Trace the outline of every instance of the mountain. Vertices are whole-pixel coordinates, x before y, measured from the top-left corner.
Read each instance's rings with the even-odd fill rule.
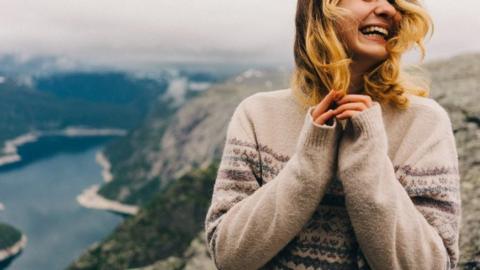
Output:
[[[289,78],[287,70],[265,70],[261,71],[251,69],[223,83],[215,85],[200,96],[185,104],[174,114],[158,104],[152,111],[144,125],[126,137],[108,146],[105,150],[105,154],[112,164],[111,170],[115,180],[102,187],[100,194],[108,198],[130,204],[141,204],[148,201],[155,193],[159,191],[170,182],[195,168],[208,166],[212,160],[220,155],[224,141],[226,125],[240,99],[254,92],[287,87]]]
[[[186,213],[177,204],[188,200],[182,195],[165,197],[173,186],[183,184],[180,179],[199,168],[208,168],[217,164],[224,144],[226,127],[235,107],[245,97],[255,92],[282,88],[288,86],[288,71],[268,71],[250,70],[235,78],[211,88],[206,92],[185,104],[171,116],[161,119],[152,114],[144,126],[131,133],[138,135],[125,137],[123,144],[129,146],[128,150],[118,150],[119,144],[110,146],[105,152],[112,164],[113,181],[102,188],[103,195],[119,201],[144,205],[139,214],[128,219],[110,236],[106,240],[87,251],[72,265],[70,269],[121,269],[126,265],[146,270],[161,269],[213,269],[205,248],[202,231],[195,232],[198,228],[197,224],[192,224],[189,236],[184,238],[185,243],[167,255],[164,248],[159,252],[158,245],[168,247],[176,232],[156,225],[158,219],[178,220],[188,212],[189,203],[185,203]],[[478,140],[480,117],[478,101],[480,97],[480,54],[472,54],[429,63],[424,66],[430,75],[432,86],[431,97],[438,101],[449,113],[453,126],[459,155],[463,212],[460,243],[462,269],[480,269],[480,192],[480,140]],[[115,255],[107,250],[121,250],[122,243],[133,243],[146,237],[137,233],[137,229],[145,232],[159,242],[146,244],[131,253],[124,251]],[[129,264],[137,253],[150,253],[148,259]],[[113,264],[106,267],[102,262],[122,260],[125,264]],[[206,200],[210,199],[211,191],[203,194],[198,193],[193,197],[203,196]],[[190,182],[195,183],[204,181],[193,177]],[[160,233],[171,233],[170,237],[161,237]],[[152,208],[160,209],[164,212],[147,211]],[[153,258],[159,258],[158,262],[152,263]],[[112,239],[121,239],[112,243]]]
[[[212,192],[217,166],[213,165],[205,169],[193,171],[170,183],[162,193],[157,193],[153,198],[135,217],[128,219],[116,229],[114,233],[104,241],[103,245],[95,245],[78,261],[73,264],[69,269],[123,269],[139,267],[176,256],[175,263],[183,266],[182,255],[202,229],[203,225],[203,220],[207,212],[210,200],[206,195]]]
[[[0,145],[8,140],[29,132],[37,130],[57,130],[72,126],[85,126],[93,128],[102,128],[106,127],[128,129],[135,127],[143,120],[153,100],[165,92],[169,82],[130,78],[126,74],[98,73],[91,74],[79,73],[70,74],[54,75],[48,77],[34,78],[27,84],[20,82],[14,78],[6,78],[0,85],[0,128],[2,132],[0,136]]]
[[[27,133],[41,131],[45,132],[74,127],[132,129],[142,121],[154,100],[165,93],[168,85],[167,81],[134,78],[125,74],[117,73],[70,73],[68,74],[56,74],[37,78],[26,76],[0,76],[0,131],[0,165],[11,165],[8,159],[1,159],[11,154],[11,144],[6,145],[5,143],[15,138],[18,142],[25,139],[29,136],[18,137]],[[0,270],[11,262],[15,256],[26,244],[26,236],[22,235],[20,231],[8,225],[0,223]],[[77,134],[83,130],[76,129]],[[164,100],[166,105],[169,100]],[[1,202],[0,208],[4,208]]]
[[[41,77],[35,80],[35,84],[36,88],[43,92],[50,93],[63,100],[68,100],[73,99],[87,101],[94,103],[107,104],[115,104],[135,107],[145,113],[148,109],[150,101],[166,90],[168,83],[165,77],[159,80],[155,80],[143,78],[136,78],[124,73],[112,72],[104,72],[100,73],[72,73],[56,74],[46,77]]]
[[[2,62],[0,58],[0,130],[0,165],[2,165],[2,151],[11,146],[12,138],[16,141],[29,141],[31,136],[20,136],[30,132],[52,134],[59,130],[64,130],[84,134],[89,132],[81,127],[97,129],[106,128],[112,131],[119,129],[136,130],[144,126],[144,121],[153,115],[161,119],[173,113],[181,103],[176,103],[173,97],[167,94],[172,91],[171,85],[174,80],[181,80],[184,84],[184,96],[180,97],[181,101],[188,100],[199,94],[212,83],[224,79],[224,74],[213,74],[209,72],[190,70],[171,70],[147,75],[131,74],[109,71],[54,73],[44,74],[40,76],[24,75],[19,75],[12,72],[2,74]],[[10,245],[12,239],[17,239],[20,233],[12,227],[0,224],[0,260],[2,260],[2,250]],[[113,144],[121,151],[130,151],[127,146],[112,140]],[[0,202],[0,208],[4,207]],[[4,264],[0,264],[2,270]]]
[[[71,269],[122,269],[152,264],[155,269],[212,269],[212,265],[206,252],[202,234],[203,220],[210,202],[212,187],[225,138],[226,126],[238,102],[245,97],[257,91],[272,90],[288,86],[289,74],[288,70],[248,70],[225,82],[215,85],[198,97],[187,102],[172,115],[160,106],[154,108],[145,125],[107,147],[105,153],[112,165],[111,171],[115,179],[103,187],[102,191],[116,199],[121,198],[123,202],[144,204],[139,214],[126,220],[117,230],[102,243],[91,248],[68,268]],[[192,202],[196,202],[196,211],[192,211]],[[198,216],[192,213],[203,213]]]

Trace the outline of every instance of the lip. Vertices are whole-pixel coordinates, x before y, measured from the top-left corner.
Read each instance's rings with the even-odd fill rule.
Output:
[[[380,27],[388,30],[390,34],[390,32],[392,27],[388,24],[384,23],[369,23],[371,24],[366,24],[359,27],[359,30],[367,27],[374,26]]]
[[[369,41],[371,41],[382,44],[386,44],[387,41],[382,37],[378,36],[370,36],[364,35],[364,34],[360,32],[361,37]]]
[[[363,25],[358,28],[358,30],[362,37],[363,37],[368,40],[374,41],[382,43],[386,43],[386,41],[393,35],[393,31],[392,27],[388,24],[379,22],[377,23],[370,23]],[[384,28],[388,31],[388,35],[386,38],[386,39],[375,36],[369,36],[365,35],[361,32],[361,28],[362,29],[373,26]]]

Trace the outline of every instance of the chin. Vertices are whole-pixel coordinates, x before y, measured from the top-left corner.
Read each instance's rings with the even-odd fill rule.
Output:
[[[363,66],[368,66],[373,68],[374,67],[388,59],[388,54],[363,54],[361,55],[357,54],[352,57],[353,62],[363,63],[362,67]]]

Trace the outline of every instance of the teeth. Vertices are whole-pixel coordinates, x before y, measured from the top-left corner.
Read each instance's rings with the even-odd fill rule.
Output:
[[[367,34],[371,34],[375,32],[377,32],[381,34],[386,37],[389,33],[387,29],[381,27],[375,26],[370,26],[361,30],[362,33]]]

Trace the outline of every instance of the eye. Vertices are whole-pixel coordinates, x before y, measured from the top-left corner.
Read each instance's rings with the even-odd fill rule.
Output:
[[[392,5],[396,4],[395,3],[395,0],[388,0],[388,3]]]

